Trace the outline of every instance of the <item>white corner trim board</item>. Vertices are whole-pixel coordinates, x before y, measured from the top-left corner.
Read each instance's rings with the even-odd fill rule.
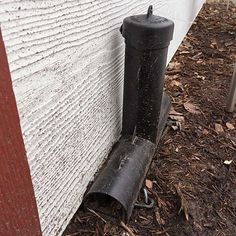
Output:
[[[69,0],[0,0],[0,21],[12,75],[13,84],[20,116],[21,124],[37,202],[43,235],[48,236],[61,235],[66,226],[79,206],[87,186],[100,166],[107,156],[112,146],[118,139],[121,128],[121,119],[124,46],[123,39],[118,30],[124,17],[134,14],[146,13],[148,5],[152,4],[154,8],[154,13],[172,19],[175,23],[174,38],[169,48],[168,61],[171,59],[200,9],[205,0]]]

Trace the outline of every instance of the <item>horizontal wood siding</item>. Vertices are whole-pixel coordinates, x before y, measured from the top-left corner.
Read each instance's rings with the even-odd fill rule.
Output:
[[[108,154],[112,146],[119,136],[121,127],[121,116],[123,73],[124,43],[119,31],[120,26],[124,17],[134,14],[146,13],[149,3],[154,5],[154,13],[171,18],[175,21],[175,30],[174,39],[171,43],[168,59],[172,57],[201,7],[203,0],[86,0],[43,0],[39,1],[27,0],[7,0],[0,2],[0,20],[6,45],[21,122],[25,144],[38,206],[43,234],[49,236],[58,235],[62,232],[80,204],[88,183],[92,180],[95,173]]]

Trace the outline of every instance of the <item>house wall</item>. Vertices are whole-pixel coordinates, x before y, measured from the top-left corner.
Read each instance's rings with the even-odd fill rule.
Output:
[[[107,156],[112,146],[119,136],[121,128],[122,87],[123,71],[124,47],[123,39],[118,30],[124,17],[134,14],[146,13],[148,5],[152,4],[154,8],[154,14],[161,15],[174,20],[175,24],[174,38],[170,46],[168,57],[168,62],[175,52],[204,2],[203,0],[99,0],[5,0],[0,2],[0,19],[2,31],[6,47],[21,124],[26,151],[34,187],[43,235],[47,236],[60,235],[79,206],[87,186],[100,166]]]

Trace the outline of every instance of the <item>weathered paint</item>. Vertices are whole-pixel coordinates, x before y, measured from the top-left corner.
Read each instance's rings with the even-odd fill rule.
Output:
[[[0,213],[0,236],[40,236],[41,233],[37,208],[30,174],[23,141],[18,113],[16,106],[15,97],[13,91],[9,68],[6,55],[1,33],[0,30]]]
[[[148,5],[152,4],[154,8],[154,14],[158,14],[171,19],[175,22],[174,38],[169,49],[168,62],[174,54],[204,1],[199,0],[68,0],[8,0],[0,2],[0,21],[2,25],[12,75],[14,90],[20,115],[21,125],[37,201],[43,234],[47,236],[60,235],[79,206],[86,188],[101,164],[120,135],[123,74],[124,43],[119,31],[120,26],[124,17],[134,14],[146,13]]]

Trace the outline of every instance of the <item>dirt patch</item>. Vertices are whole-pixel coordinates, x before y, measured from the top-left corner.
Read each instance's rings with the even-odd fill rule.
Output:
[[[236,8],[232,4],[227,12],[225,4],[219,3],[204,4],[205,5],[169,66],[166,75],[166,91],[171,95],[173,106],[165,135],[162,141],[160,152],[153,160],[147,177],[150,197],[155,200],[155,207],[149,210],[141,209],[135,209],[128,225],[129,229],[124,230],[114,222],[107,220],[101,219],[93,213],[80,210],[76,213],[63,235],[114,235],[132,235],[126,231],[131,230],[134,235],[180,235],[194,236],[198,235],[221,236],[231,236],[236,235],[236,115],[225,112],[225,104],[233,69],[233,64],[236,60]]]

